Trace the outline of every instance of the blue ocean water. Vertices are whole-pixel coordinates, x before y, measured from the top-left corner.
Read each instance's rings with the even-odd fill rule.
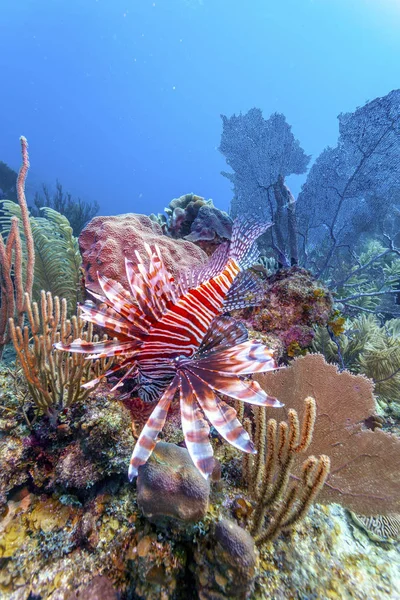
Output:
[[[44,183],[53,187],[58,177],[66,190],[86,200],[99,202],[101,215],[128,212],[161,212],[171,199],[191,191],[213,200],[218,207],[228,210],[232,194],[230,184],[219,172],[227,167],[218,149],[221,132],[220,114],[231,116],[258,106],[266,119],[275,111],[284,113],[306,153],[316,158],[326,145],[335,145],[338,133],[337,114],[354,110],[367,101],[386,94],[399,85],[400,27],[400,6],[397,0],[280,0],[154,0],[1,0],[0,30],[1,113],[0,118],[0,159],[17,170],[20,163],[18,137],[25,134],[31,146],[32,167],[28,183],[28,197]],[[296,196],[305,177],[292,177],[289,182]]]

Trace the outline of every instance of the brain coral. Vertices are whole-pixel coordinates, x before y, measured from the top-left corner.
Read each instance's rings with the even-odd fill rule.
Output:
[[[175,276],[180,272],[193,266],[206,261],[207,255],[197,246],[191,242],[183,240],[175,240],[163,235],[161,227],[147,216],[131,213],[115,216],[100,216],[92,219],[79,236],[79,243],[82,256],[85,275],[85,284],[94,291],[101,292],[100,287],[97,281],[97,272],[120,282],[123,286],[128,287],[128,283],[125,274],[124,257],[135,261],[135,250],[138,250],[145,261],[147,255],[144,248],[145,243],[152,245],[156,244],[160,247],[167,269]]]

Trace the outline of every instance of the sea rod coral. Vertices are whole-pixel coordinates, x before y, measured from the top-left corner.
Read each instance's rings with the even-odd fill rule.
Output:
[[[23,272],[23,260],[18,218],[12,218],[7,240],[5,243],[0,233],[0,281],[1,295],[0,318],[0,358],[4,347],[10,339],[8,328],[8,320],[15,317],[21,326],[23,319],[24,291],[31,296],[33,284],[35,255],[33,238],[29,218],[29,214],[25,196],[25,183],[29,167],[28,143],[23,135],[20,139],[21,144],[22,164],[17,180],[17,193],[27,250],[27,258],[25,272],[25,278]]]
[[[133,452],[129,470],[130,480],[137,475],[139,467],[147,461],[155,446],[157,437],[165,423],[168,411],[178,389],[180,394],[182,427],[189,453],[194,463],[207,479],[214,468],[213,451],[209,439],[209,429],[204,414],[224,439],[245,452],[255,452],[252,442],[236,417],[236,411],[217,396],[219,392],[236,399],[260,405],[281,406],[275,398],[271,398],[256,382],[243,379],[245,375],[268,371],[276,367],[272,352],[256,340],[248,340],[245,328],[230,317],[220,317],[221,312],[248,304],[247,296],[258,292],[253,278],[247,279],[243,271],[257,259],[258,255],[254,242],[271,224],[252,221],[237,220],[234,225],[231,244],[222,244],[207,264],[201,268],[185,274],[176,282],[166,269],[159,249],[147,247],[151,265],[147,270],[138,254],[138,265],[126,260],[126,270],[131,294],[116,282],[103,276],[98,277],[105,297],[94,295],[102,304],[99,308],[87,303],[83,308],[82,318],[101,326],[118,339],[95,343],[91,343],[78,339],[68,344],[59,343],[55,346],[61,350],[89,354],[90,358],[120,356],[123,360],[101,376],[107,376],[125,367],[125,374],[113,389],[117,388],[127,376],[136,376],[139,391],[146,400],[159,400],[140,436]],[[99,378],[84,385],[89,388],[96,384]]]
[[[81,356],[67,356],[55,351],[53,346],[55,342],[65,343],[78,337],[90,342],[98,339],[93,333],[93,325],[88,325],[78,316],[67,319],[67,300],[53,297],[51,293],[42,291],[40,304],[30,302],[29,294],[25,294],[25,309],[29,324],[21,328],[10,318],[9,324],[11,337],[17,354],[18,361],[22,368],[30,395],[37,409],[55,421],[60,411],[77,401],[85,401],[90,391],[83,388],[82,383],[110,367],[113,359],[105,359],[96,362],[86,360]]]

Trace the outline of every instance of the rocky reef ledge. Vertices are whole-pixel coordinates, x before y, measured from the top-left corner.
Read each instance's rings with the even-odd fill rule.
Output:
[[[42,422],[32,435],[18,416],[9,416],[0,422],[1,499],[0,528],[0,598],[6,600],[59,600],[202,599],[296,599],[315,598],[371,600],[400,598],[400,556],[398,543],[375,542],[356,526],[342,507],[315,505],[306,518],[290,531],[257,549],[246,528],[246,502],[238,473],[240,454],[214,440],[216,467],[210,484],[200,479],[181,446],[161,442],[135,484],[127,483],[126,467],[132,442],[127,411],[122,404],[108,400],[98,391],[50,436]],[[1,380],[2,404],[17,407],[8,373],[3,372]],[[174,442],[181,444],[177,432]]]

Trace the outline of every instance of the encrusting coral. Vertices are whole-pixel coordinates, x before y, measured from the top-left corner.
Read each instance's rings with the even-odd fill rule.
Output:
[[[312,343],[317,325],[325,325],[332,316],[333,308],[333,300],[329,290],[306,270],[296,267],[292,267],[288,269],[283,269],[267,278],[263,283],[265,292],[261,302],[256,306],[246,308],[233,312],[234,316],[244,322],[246,326],[258,332],[266,333],[270,338],[275,338],[281,347],[280,353],[286,359],[290,359],[296,356],[304,354],[306,350]]]

